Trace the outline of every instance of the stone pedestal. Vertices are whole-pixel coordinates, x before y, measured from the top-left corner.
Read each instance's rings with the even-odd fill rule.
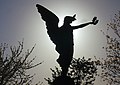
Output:
[[[74,82],[75,81],[71,78],[67,76],[61,76],[57,77],[53,82],[53,85],[75,85]]]

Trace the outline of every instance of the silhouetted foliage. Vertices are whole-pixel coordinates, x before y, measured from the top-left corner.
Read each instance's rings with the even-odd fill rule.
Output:
[[[120,83],[120,10],[118,13],[114,15],[114,17],[111,22],[107,24],[108,28],[106,33],[104,33],[106,37],[107,42],[107,46],[103,48],[107,51],[106,52],[107,57],[101,65],[102,65],[102,69],[103,69],[102,73],[102,77],[104,81],[107,81],[109,85],[119,85]]]
[[[87,61],[84,57],[81,59],[80,58],[76,59],[74,58],[72,61],[71,65],[70,66],[70,71],[69,75],[74,79],[75,85],[82,85],[80,84],[86,85],[93,84],[93,81],[95,81],[95,75],[97,75],[97,65],[95,61],[91,61],[91,59],[90,57]]]
[[[87,60],[83,57],[84,58],[79,59],[81,58],[76,59],[74,58],[71,63],[69,69],[67,76],[68,76],[72,79],[74,80],[74,84],[77,85],[82,85],[80,84],[85,85],[93,85],[95,80],[95,76],[97,76],[97,66],[99,66],[99,61],[92,61],[91,58],[87,59]],[[52,79],[48,78],[46,79],[45,77],[45,79],[48,83],[49,85],[53,85],[53,81],[60,76],[61,76],[61,72],[63,71],[60,70],[56,67],[55,66],[55,70],[51,69],[52,73]]]
[[[48,78],[45,78],[45,79],[48,83],[49,85],[53,85],[53,81],[58,77],[61,76],[61,72],[63,71],[59,70],[56,66],[54,71],[51,67],[50,69],[52,72],[52,79]]]
[[[31,85],[32,83],[32,82],[34,75],[28,74],[27,75],[27,70],[28,70],[37,66],[41,64],[41,62],[35,65],[34,66],[33,61],[36,59],[34,58],[30,60],[28,60],[28,58],[34,49],[35,46],[33,46],[31,50],[28,49],[23,55],[23,42],[19,42],[19,45],[17,46],[10,46],[9,48],[8,44],[5,43],[0,45],[0,85]],[[36,85],[38,85],[37,83]]]

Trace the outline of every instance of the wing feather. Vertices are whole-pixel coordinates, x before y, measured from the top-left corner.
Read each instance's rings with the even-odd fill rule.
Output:
[[[58,33],[59,35],[58,22],[59,24],[59,19],[54,13],[50,11],[46,8],[41,5],[37,4],[36,6],[38,10],[38,11],[41,15],[42,18],[46,23],[47,28],[46,26],[47,30],[47,32],[50,38],[53,42],[55,44],[57,44],[58,40],[58,35],[59,37]]]
[[[49,30],[53,29],[58,28],[59,19],[54,13],[50,11],[46,8],[41,5],[37,4],[36,6],[38,10],[39,13],[41,14],[42,18],[46,23],[47,29]]]

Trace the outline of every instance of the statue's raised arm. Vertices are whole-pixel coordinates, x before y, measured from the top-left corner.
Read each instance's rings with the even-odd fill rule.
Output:
[[[92,21],[78,25],[79,26],[72,26],[73,30],[76,29],[82,28],[91,24],[96,25],[97,24],[99,20],[98,21],[97,17],[94,17]]]

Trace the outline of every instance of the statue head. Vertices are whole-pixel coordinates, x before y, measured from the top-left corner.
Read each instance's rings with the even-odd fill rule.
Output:
[[[69,24],[76,20],[75,16],[76,18],[76,14],[72,15],[74,16],[66,16],[64,19],[64,23]]]

